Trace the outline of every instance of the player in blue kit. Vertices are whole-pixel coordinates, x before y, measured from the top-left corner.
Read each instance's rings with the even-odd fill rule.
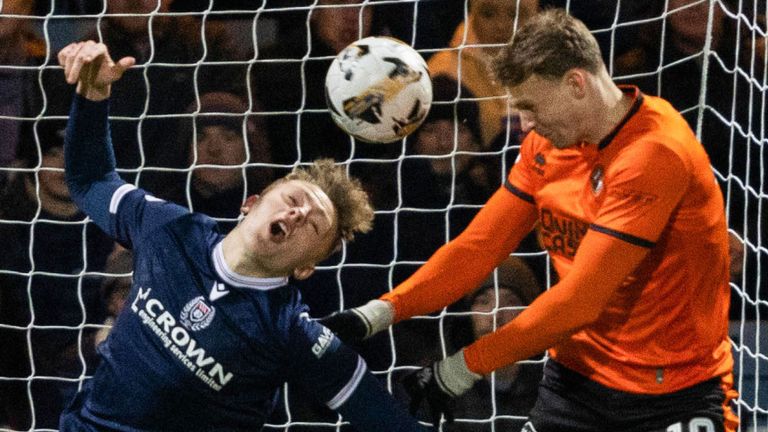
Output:
[[[113,62],[105,45],[89,41],[68,45],[57,55],[69,84],[78,84],[65,139],[66,178],[74,201],[94,222],[122,244],[134,250],[134,283],[125,307],[108,339],[99,346],[100,365],[60,418],[61,431],[259,431],[273,409],[280,386],[287,381],[302,386],[362,431],[416,431],[422,429],[388,394],[368,370],[364,361],[326,328],[311,320],[296,288],[288,284],[289,275],[299,280],[311,276],[315,264],[337,250],[343,240],[351,240],[355,232],[369,231],[374,213],[359,183],[330,161],[316,162],[311,168],[295,170],[243,204],[244,220],[226,236],[219,234],[215,220],[156,198],[118,178],[108,124],[108,102],[111,86],[135,60],[129,57]]]

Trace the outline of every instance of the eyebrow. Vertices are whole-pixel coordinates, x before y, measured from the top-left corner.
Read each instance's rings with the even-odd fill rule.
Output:
[[[329,225],[332,229],[333,221],[329,211],[323,205],[319,195],[314,190],[304,187],[300,188],[309,200],[313,203],[316,208],[320,209],[321,213],[325,219],[329,222]],[[316,224],[313,223],[312,225],[318,235],[319,235],[319,229]]]

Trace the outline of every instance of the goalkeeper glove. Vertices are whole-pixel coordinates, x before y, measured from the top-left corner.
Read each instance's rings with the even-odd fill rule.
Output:
[[[454,419],[453,414],[452,399],[458,397],[472,387],[482,376],[469,370],[466,364],[462,350],[430,366],[418,370],[403,379],[403,386],[411,398],[410,411],[412,415],[416,415],[422,403],[426,399],[428,412],[435,429],[439,427],[441,415],[445,415],[447,423],[452,423]]]
[[[394,312],[393,307],[390,302],[376,299],[370,301],[366,304],[356,308],[335,312],[329,315],[319,319],[319,322],[333,331],[343,341],[347,343],[355,343],[363,340],[383,330],[392,325],[394,317]]]

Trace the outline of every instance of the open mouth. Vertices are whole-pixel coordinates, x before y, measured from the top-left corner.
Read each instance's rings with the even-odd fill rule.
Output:
[[[284,241],[288,236],[289,232],[287,227],[284,223],[279,221],[275,221],[270,224],[270,232],[272,241],[276,243],[280,243]]]

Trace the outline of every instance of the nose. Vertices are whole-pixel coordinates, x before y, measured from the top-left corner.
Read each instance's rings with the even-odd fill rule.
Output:
[[[524,111],[519,111],[520,121],[520,125],[523,132],[526,133],[535,128],[535,121],[533,116],[531,113]]]
[[[291,223],[295,224],[299,224],[303,222],[307,217],[308,209],[306,206],[294,206],[289,209],[288,214],[288,218]]]

